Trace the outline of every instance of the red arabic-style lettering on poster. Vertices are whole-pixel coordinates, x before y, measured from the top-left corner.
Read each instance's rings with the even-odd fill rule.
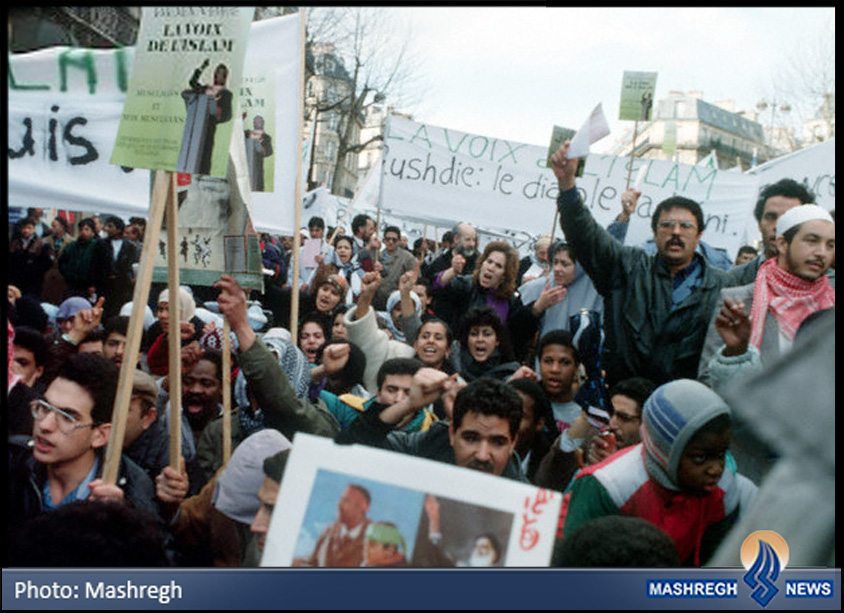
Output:
[[[526,498],[524,503],[525,511],[522,515],[523,524],[521,530],[519,543],[522,550],[528,551],[537,545],[541,535],[534,525],[537,521],[537,516],[541,515],[543,511],[543,507],[550,501],[550,495],[548,491],[544,489],[539,489],[533,499],[529,496]]]

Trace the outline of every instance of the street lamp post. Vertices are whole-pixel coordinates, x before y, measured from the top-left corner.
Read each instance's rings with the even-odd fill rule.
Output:
[[[769,151],[769,158],[772,158],[775,147],[774,139],[775,119],[777,107],[784,113],[787,113],[791,111],[791,105],[785,102],[777,102],[776,98],[773,101],[769,102],[763,99],[757,103],[756,107],[760,112],[764,112],[769,106],[771,110],[771,117],[769,129],[768,143]]]

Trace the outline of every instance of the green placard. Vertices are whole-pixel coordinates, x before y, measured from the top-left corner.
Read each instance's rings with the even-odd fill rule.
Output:
[[[625,71],[623,76],[621,94],[619,120],[649,121],[652,116],[652,109],[654,100],[657,72],[637,72]]]
[[[237,108],[248,34],[254,7],[180,7],[160,6],[143,8],[132,73],[114,148],[110,163],[128,167],[154,169],[225,177],[233,128],[232,119]]]

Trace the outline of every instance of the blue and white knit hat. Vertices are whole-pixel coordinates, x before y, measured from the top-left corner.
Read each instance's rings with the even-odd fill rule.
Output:
[[[699,429],[714,418],[722,414],[731,415],[730,408],[721,397],[705,385],[697,381],[688,379],[680,379],[659,386],[646,401],[642,410],[642,426],[641,431],[644,448],[645,465],[649,475],[666,488],[679,491],[677,484],[677,472],[681,456],[688,442]]]

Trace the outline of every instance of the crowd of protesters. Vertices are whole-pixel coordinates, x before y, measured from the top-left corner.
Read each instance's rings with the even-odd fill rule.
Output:
[[[42,209],[31,209],[10,227],[7,422],[9,445],[9,565],[258,566],[296,432],[305,432],[433,459],[565,493],[552,566],[701,566],[718,559],[718,548],[734,526],[749,515],[789,445],[759,428],[738,403],[742,389],[803,350],[820,352],[827,346],[802,339],[834,338],[834,220],[797,181],[786,179],[762,188],[755,206],[762,247],[743,247],[733,265],[701,240],[706,229],[700,204],[684,197],[667,198],[653,210],[651,245],[626,246],[619,240],[642,192],[630,188],[621,195],[619,216],[609,231],[595,221],[574,187],[576,160],[568,160],[566,143],[551,159],[560,192],[557,203],[564,240],[538,235],[524,258],[508,241],[478,242],[479,231],[466,219],[436,243],[423,237],[410,246],[398,226],[381,227],[365,214],[354,216],[348,232],[335,232],[319,217],[310,218],[304,235],[325,245],[315,262],[292,257],[293,238],[261,234],[265,291],[245,291],[226,274],[211,288],[180,288],[176,313],[167,289],[154,283],[144,313],[144,332],[136,365],[116,483],[102,479],[118,382],[126,351],[133,290],[146,229],[142,218],[53,216],[48,225]],[[409,565],[396,551],[396,526],[367,520],[368,492],[352,487],[343,495],[337,524],[323,535],[313,555],[296,563],[321,566]],[[223,317],[231,326],[231,459],[223,458]],[[178,334],[181,347],[181,415],[171,412],[168,334]],[[182,420],[181,459],[170,461],[170,420]],[[806,372],[806,386],[835,389],[833,379]],[[290,326],[292,297],[298,296],[299,321]],[[299,289],[292,292],[294,262],[299,260]]]

